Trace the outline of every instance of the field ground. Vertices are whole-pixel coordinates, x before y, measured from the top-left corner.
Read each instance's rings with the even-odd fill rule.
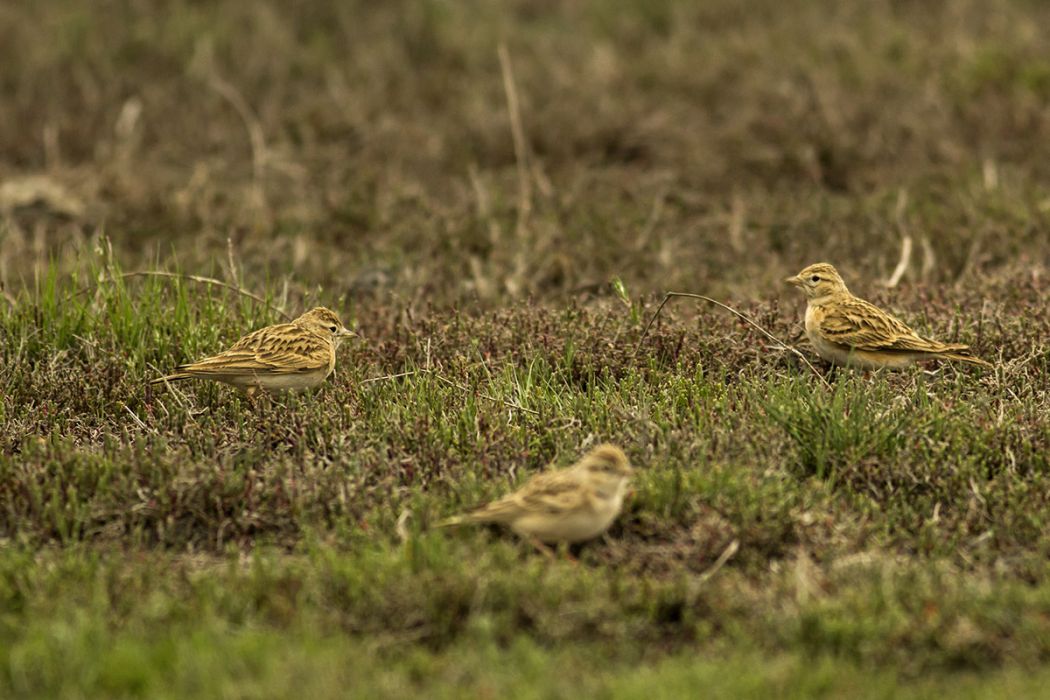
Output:
[[[1050,186],[1050,64],[1043,44],[1050,8],[1034,2],[668,2],[324,2],[110,3],[93,10],[70,0],[0,6],[0,697],[405,697],[684,697],[1037,697],[1050,681]],[[673,300],[647,335],[645,324],[668,289],[713,295],[801,350],[801,302],[781,280],[821,258],[836,263],[852,286],[936,338],[966,342],[997,368],[927,367],[886,375],[816,370],[722,309],[694,300]],[[599,440],[620,443],[639,470],[633,499],[607,537],[580,548],[578,564],[547,559],[499,530],[434,531],[430,523],[499,494],[548,464],[567,464]],[[145,382],[182,361],[216,351],[247,331],[319,303],[336,308],[362,336],[341,349],[336,375],[319,391],[251,404],[226,388],[199,383],[149,391]]]

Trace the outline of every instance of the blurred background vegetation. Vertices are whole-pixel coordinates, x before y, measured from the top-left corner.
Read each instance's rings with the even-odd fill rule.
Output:
[[[4,220],[0,280],[11,290],[55,258],[72,270],[72,251],[105,229],[125,266],[178,263],[185,271],[216,273],[227,256],[228,238],[250,277],[290,275],[301,284],[321,284],[337,295],[371,292],[452,302],[528,295],[557,297],[622,275],[632,292],[676,288],[766,296],[784,273],[821,258],[868,278],[888,277],[898,259],[904,234],[914,238],[914,261],[906,279],[942,282],[1045,263],[1050,161],[1050,62],[1042,39],[1050,8],[1032,2],[937,2],[727,1],[403,2],[67,2],[7,2],[0,10],[0,184]],[[520,140],[516,145],[508,92],[516,92]],[[47,176],[47,193],[29,196],[43,186],[28,176]]]

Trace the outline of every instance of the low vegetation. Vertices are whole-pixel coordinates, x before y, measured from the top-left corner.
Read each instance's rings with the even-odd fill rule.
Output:
[[[1021,0],[914,7],[882,3],[676,3],[303,3],[140,3],[99,13],[63,0],[0,9],[0,259],[0,694],[12,697],[542,696],[785,697],[1036,696],[1047,683],[1050,654],[1050,336],[1046,179],[1050,84],[1040,41],[1050,10]],[[727,310],[696,299],[673,299],[646,329],[666,290],[710,294],[801,351],[801,302],[781,280],[820,258],[834,262],[861,293],[936,338],[968,343],[996,369],[943,364],[890,373],[835,371],[807,354],[816,369]],[[549,464],[565,465],[604,440],[621,444],[638,470],[633,498],[607,536],[577,549],[578,562],[550,560],[500,529],[432,530],[433,522],[501,494]],[[204,381],[148,389],[148,379],[318,303],[335,308],[361,335],[341,348],[336,373],[320,390],[256,401]]]

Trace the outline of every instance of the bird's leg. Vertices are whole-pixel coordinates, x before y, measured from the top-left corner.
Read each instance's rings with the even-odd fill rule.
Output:
[[[254,409],[266,411],[270,410],[273,405],[274,400],[270,392],[265,391],[257,386],[250,386],[245,388],[244,392],[250,406]]]
[[[529,537],[528,540],[533,546],[551,560],[555,560],[555,554],[553,550],[537,538],[535,537]]]
[[[573,554],[571,545],[566,542],[559,543],[559,552],[564,559],[573,565],[578,565],[578,559]]]

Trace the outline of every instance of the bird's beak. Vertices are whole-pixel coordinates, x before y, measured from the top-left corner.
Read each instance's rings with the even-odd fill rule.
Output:
[[[798,287],[802,287],[802,282],[801,278],[797,275],[785,278],[785,282],[791,285]]]
[[[348,329],[343,327],[339,333],[339,337],[348,338],[353,337],[357,337],[357,333]]]

